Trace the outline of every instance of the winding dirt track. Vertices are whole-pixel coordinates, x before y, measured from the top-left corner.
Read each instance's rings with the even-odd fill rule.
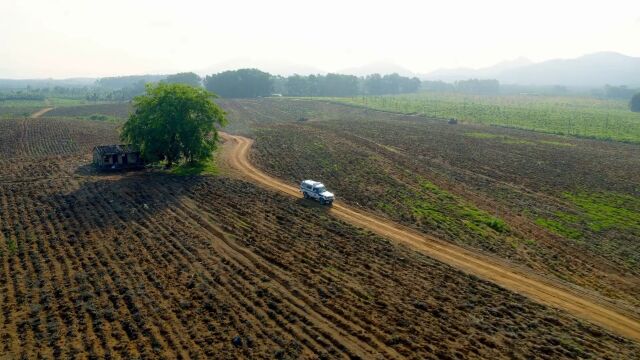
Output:
[[[54,109],[53,107],[46,107],[48,108],[44,108],[30,115],[31,120],[32,119],[35,119],[40,117],[46,113]]]
[[[486,255],[477,253],[415,231],[359,210],[353,209],[337,201],[328,212],[334,216],[361,228],[367,229],[379,235],[405,245],[472,275],[492,282],[507,289],[528,297],[534,301],[567,311],[575,316],[603,327],[617,334],[640,342],[640,319],[632,313],[605,300],[532,273],[509,264],[502,260]],[[222,133],[222,137],[226,141],[223,156],[228,165],[255,182],[295,197],[300,197],[298,189],[264,173],[251,164],[248,157],[253,140],[247,138]]]

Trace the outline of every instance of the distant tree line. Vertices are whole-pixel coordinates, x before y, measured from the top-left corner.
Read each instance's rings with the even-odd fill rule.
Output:
[[[183,72],[167,76],[165,79],[160,81],[164,83],[175,84],[183,84],[198,88],[202,86],[202,78],[196,74],[192,72]]]
[[[309,76],[293,75],[285,78],[284,83],[284,95],[291,96],[334,96],[338,97],[358,95],[360,93],[358,77],[350,75],[331,74],[325,75],[307,75]]]
[[[368,75],[364,80],[364,93],[371,95],[397,94],[417,92],[420,88],[421,82],[418,78],[414,77],[411,78],[398,75],[397,73],[382,76],[379,74]]]
[[[492,79],[481,80],[477,79],[468,79],[470,80],[459,81],[455,82],[456,91],[461,93],[484,94],[498,94],[500,91],[500,85],[498,80]]]
[[[153,83],[183,84],[198,88],[204,87],[209,91],[226,98],[250,98],[270,96],[276,94],[287,96],[318,97],[344,97],[366,95],[389,95],[411,93],[422,91],[461,93],[485,95],[512,94],[536,94],[554,96],[563,96],[571,94],[592,96],[609,99],[630,100],[630,108],[637,109],[637,97],[631,98],[640,90],[623,86],[613,86],[607,85],[599,89],[569,89],[562,85],[546,86],[503,85],[494,79],[469,79],[449,83],[441,81],[420,80],[415,77],[407,77],[396,74],[373,74],[363,77],[331,73],[324,75],[293,75],[285,77],[271,74],[257,69],[239,69],[210,75],[203,78],[192,72],[186,72],[169,75],[143,75],[107,77],[96,80],[93,86],[88,86],[78,80],[61,80],[33,81],[37,85],[60,83],[69,86],[45,86],[32,88],[27,80],[0,80],[0,100],[42,100],[47,97],[85,99],[91,101],[128,101],[144,93],[146,84]],[[18,90],[14,88],[1,89],[4,83],[8,86],[26,85],[26,87]]]
[[[364,95],[380,95],[410,93],[417,92],[420,87],[420,80],[417,78],[412,78],[401,76],[397,74],[384,75],[376,74],[369,75],[365,77],[358,77],[351,75],[333,74],[332,73],[325,75],[311,75],[307,76],[295,75],[284,78],[284,95],[293,96],[333,96],[338,97]]]
[[[255,69],[238,69],[240,70],[226,71],[205,77],[204,81],[204,85],[207,90],[216,94],[222,97],[233,98],[253,98],[257,97],[268,96],[272,94],[274,88],[272,76],[268,73]]]
[[[640,112],[640,92],[637,92],[632,98],[629,105],[631,111],[634,112]]]
[[[632,89],[625,86],[614,86],[606,85],[604,88],[604,97],[612,99],[631,99],[637,91],[637,89]]]
[[[205,77],[204,84],[206,89],[223,97],[238,98],[247,98],[269,96],[275,93],[288,96],[304,96],[343,97],[369,94],[373,95],[394,94],[417,92],[420,87],[420,79],[404,77],[397,74],[385,75],[374,74],[366,77],[330,73],[326,75],[294,75],[286,77],[277,76],[255,69],[240,69],[232,71],[227,71]]]
[[[15,91],[17,92],[12,92],[0,94],[0,102],[2,101],[17,100],[43,100],[45,99],[44,95],[36,93],[32,93],[20,91]]]
[[[116,90],[125,88],[138,86],[138,84],[153,83],[158,82],[167,78],[167,75],[131,75],[133,76],[128,76],[106,77],[98,79],[95,83],[96,87],[104,89]],[[144,91],[144,85],[143,87],[143,93]]]

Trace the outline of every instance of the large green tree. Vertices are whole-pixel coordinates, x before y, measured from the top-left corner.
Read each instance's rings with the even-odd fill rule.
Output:
[[[139,148],[144,159],[150,162],[166,161],[168,166],[183,159],[192,162],[209,159],[216,147],[218,140],[216,125],[226,125],[225,112],[212,101],[215,95],[203,89],[197,88],[182,84],[159,83],[154,85],[149,83],[146,88],[146,94],[134,98],[133,105],[135,110],[123,127],[121,134],[122,140],[135,145]]]
[[[630,102],[630,110],[634,112],[640,112],[640,93],[636,93],[632,98]]]

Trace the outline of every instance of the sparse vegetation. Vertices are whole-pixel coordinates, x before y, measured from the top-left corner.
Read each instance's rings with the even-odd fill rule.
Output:
[[[171,174],[182,176],[203,175],[207,174],[210,175],[214,175],[218,174],[218,169],[215,163],[212,159],[208,159],[208,160],[196,162],[184,162],[170,170]]]
[[[576,194],[570,193],[565,193],[565,197],[576,205],[580,209],[583,214],[582,219],[591,230],[596,232],[615,229],[623,231],[627,230],[632,231],[637,231],[640,236],[640,198],[635,196],[614,193],[610,192],[592,193],[581,192]],[[568,220],[578,220],[577,216]]]

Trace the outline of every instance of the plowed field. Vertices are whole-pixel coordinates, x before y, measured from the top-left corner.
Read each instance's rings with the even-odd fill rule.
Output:
[[[421,117],[387,113],[316,101],[263,99],[259,100],[226,100],[222,103],[229,113],[235,132],[255,138],[255,151],[251,152],[252,162],[266,172],[293,185],[305,178],[320,179],[346,203],[417,230],[474,250],[496,255],[537,273],[588,289],[594,293],[610,298],[637,313],[640,301],[640,162],[638,145],[578,139],[503,128],[468,124],[453,125]]]
[[[325,208],[267,191],[246,182],[225,177],[176,177],[159,173],[95,174],[86,169],[92,145],[116,140],[114,126],[98,122],[39,120],[0,122],[3,129],[17,135],[4,137],[0,154],[4,160],[0,178],[0,358],[291,358],[562,358],[633,358],[640,350],[640,345],[449,267],[409,249],[353,227],[327,214]],[[16,146],[3,146],[6,139],[14,139]]]

